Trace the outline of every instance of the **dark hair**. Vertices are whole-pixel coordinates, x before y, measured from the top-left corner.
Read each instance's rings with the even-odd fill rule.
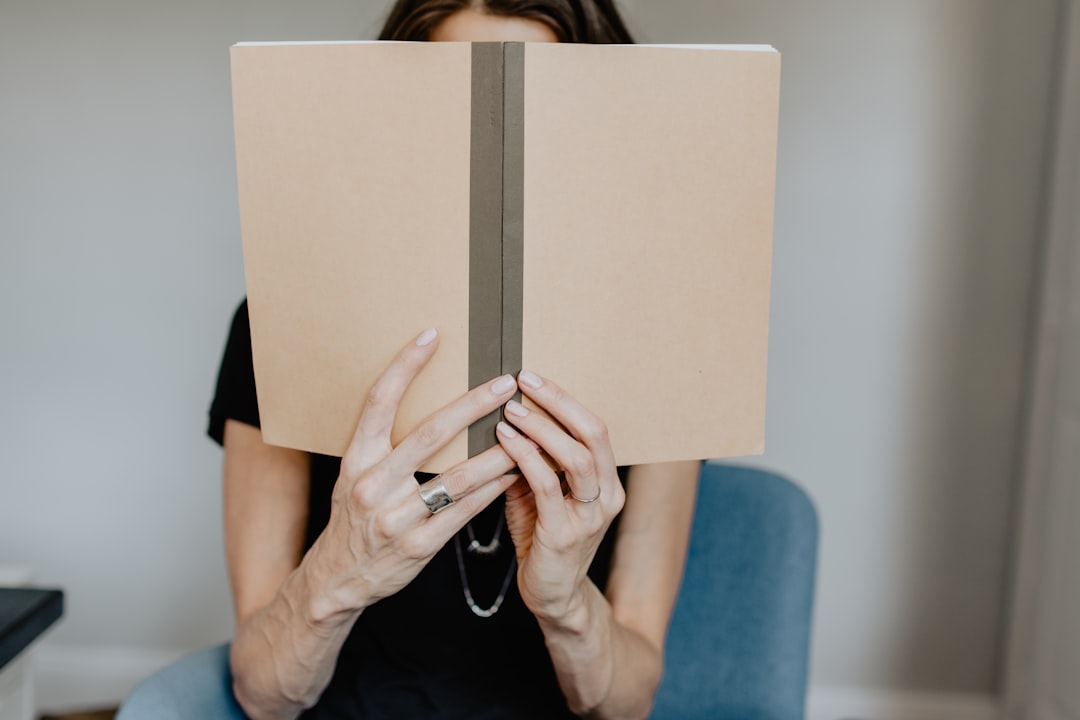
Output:
[[[452,14],[469,8],[495,15],[527,18],[544,23],[552,30],[560,42],[605,44],[612,43],[629,44],[633,41],[614,5],[614,0],[397,0],[379,36],[380,40],[426,41],[435,27]]]

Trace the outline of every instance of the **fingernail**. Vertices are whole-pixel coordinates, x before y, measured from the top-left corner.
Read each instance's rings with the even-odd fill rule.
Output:
[[[491,386],[492,392],[497,395],[502,395],[514,388],[516,385],[515,379],[509,375],[504,375],[493,382]]]
[[[521,404],[514,400],[510,400],[505,407],[507,413],[517,417],[526,417],[530,412]]]
[[[504,421],[497,422],[496,430],[497,432],[507,438],[513,438],[517,436],[517,433]]]
[[[415,343],[418,346],[426,346],[432,343],[437,336],[437,330],[434,328],[429,328],[425,330],[416,338]]]
[[[542,383],[541,379],[533,373],[527,370],[521,370],[519,374],[519,378],[522,383],[528,387],[535,389],[540,387]]]

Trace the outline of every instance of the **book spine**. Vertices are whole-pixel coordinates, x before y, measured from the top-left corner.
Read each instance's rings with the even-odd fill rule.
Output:
[[[474,43],[472,47],[471,90],[469,340],[469,384],[472,388],[500,374],[515,374],[521,369],[522,319],[524,100],[524,45],[520,43]],[[496,444],[494,429],[502,414],[498,410],[470,425],[468,436],[468,455],[473,456]]]
[[[504,88],[502,216],[502,372],[516,375],[522,368],[523,278],[524,250],[523,246],[524,200],[524,42],[504,43]]]

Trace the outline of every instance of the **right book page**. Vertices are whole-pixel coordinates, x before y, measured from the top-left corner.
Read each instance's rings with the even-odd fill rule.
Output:
[[[656,47],[529,44],[525,46],[522,366],[551,378],[607,423],[618,463],[629,464],[756,454],[764,450],[767,347],[780,66],[776,51]]]

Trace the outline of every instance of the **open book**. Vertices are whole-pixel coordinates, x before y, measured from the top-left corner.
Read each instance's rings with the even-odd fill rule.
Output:
[[[774,49],[760,46],[635,46],[511,43],[356,43],[243,43],[232,48],[234,114],[242,234],[258,398],[266,442],[336,456],[348,446],[368,388],[400,347],[429,325],[440,329],[441,348],[403,400],[395,429],[396,438],[469,388],[522,366],[553,379],[606,422],[619,464],[754,454],[763,452],[768,324],[780,61]],[[426,469],[439,472],[494,443],[494,415],[477,423],[434,458]]]

